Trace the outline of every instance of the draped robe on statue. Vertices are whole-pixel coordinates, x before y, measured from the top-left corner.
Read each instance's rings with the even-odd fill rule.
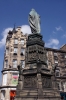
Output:
[[[33,33],[40,33],[40,17],[34,9],[32,9],[29,14],[29,22],[32,34]]]

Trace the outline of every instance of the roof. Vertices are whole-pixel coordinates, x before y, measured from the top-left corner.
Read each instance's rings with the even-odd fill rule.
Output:
[[[65,45],[66,47],[66,44],[65,44],[61,46],[60,49],[64,47]]]

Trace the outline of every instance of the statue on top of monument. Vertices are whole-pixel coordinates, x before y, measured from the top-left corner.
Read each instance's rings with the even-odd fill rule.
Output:
[[[32,34],[33,33],[38,33],[39,34],[41,30],[40,27],[40,15],[33,9],[32,9],[29,14],[29,22]]]

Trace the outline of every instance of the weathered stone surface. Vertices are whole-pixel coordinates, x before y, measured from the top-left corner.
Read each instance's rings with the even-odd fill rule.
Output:
[[[35,75],[28,75],[24,76],[24,88],[36,88],[37,87],[37,83],[36,79],[37,81],[37,76]]]
[[[60,95],[57,87],[56,86],[55,78],[54,73],[54,72],[52,73],[48,68],[46,62],[46,57],[44,48],[44,44],[43,41],[42,40],[42,36],[39,34],[32,34],[28,36],[27,45],[26,62],[26,67],[23,69],[21,74],[19,75],[23,77],[22,80],[22,87],[21,89],[19,88],[21,84],[21,81],[17,82],[19,83],[18,85],[17,92],[18,92],[16,96],[16,100],[20,100],[21,97],[21,100],[60,100]],[[39,44],[38,42],[39,39]],[[40,44],[42,43],[43,43],[43,44]]]

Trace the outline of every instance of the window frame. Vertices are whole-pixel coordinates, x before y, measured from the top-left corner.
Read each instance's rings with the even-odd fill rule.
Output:
[[[14,40],[14,44],[18,44],[18,39],[16,37]],[[17,39],[17,43],[16,41]]]
[[[56,63],[54,64],[58,64],[58,60],[53,61]]]
[[[1,99],[5,99],[5,90],[1,90]]]
[[[16,47],[14,47],[14,54],[17,54],[18,52],[18,48]]]
[[[20,63],[24,62],[22,66],[23,69],[25,66],[25,60],[21,60],[21,62]]]
[[[58,57],[56,56],[58,56],[58,53],[56,52],[54,52],[54,56]]]
[[[13,68],[18,68],[17,67],[17,63],[17,59],[13,59]],[[14,62],[15,60],[16,62],[16,63]],[[15,67],[15,66],[16,66],[16,67]]]
[[[25,44],[25,40],[23,39],[21,39],[20,42],[23,46]],[[21,43],[21,41],[22,41],[22,42]]]
[[[25,48],[21,48],[21,55],[23,55],[24,57],[25,53]]]
[[[55,72],[55,77],[60,77],[60,70],[56,69]],[[59,75],[58,76],[56,75],[58,72]]]
[[[4,73],[3,76],[2,85],[6,86],[7,84],[7,73]],[[6,78],[5,79],[5,77],[6,77]]]

